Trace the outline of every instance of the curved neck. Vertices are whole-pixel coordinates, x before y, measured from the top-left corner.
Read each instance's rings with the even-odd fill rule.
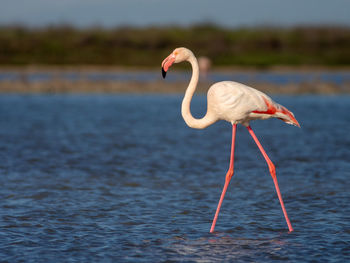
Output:
[[[210,125],[214,123],[216,120],[208,110],[206,114],[203,118],[199,119],[194,118],[191,113],[190,106],[192,98],[197,86],[199,77],[199,68],[198,63],[196,58],[192,54],[187,61],[191,64],[192,68],[192,76],[189,84],[187,88],[182,102],[182,106],[181,111],[183,118],[188,126],[192,128],[201,129],[205,128]]]

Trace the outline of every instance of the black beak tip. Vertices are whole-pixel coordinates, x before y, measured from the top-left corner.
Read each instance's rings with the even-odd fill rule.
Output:
[[[166,72],[162,66],[162,77],[165,78],[166,76]]]

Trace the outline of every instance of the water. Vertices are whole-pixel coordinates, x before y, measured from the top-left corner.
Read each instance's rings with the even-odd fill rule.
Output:
[[[212,82],[216,82],[228,79],[228,80],[233,79],[236,81],[244,83],[273,83],[283,85],[292,83],[296,84],[305,83],[331,83],[337,85],[349,84],[350,80],[350,73],[347,69],[343,71],[332,71],[294,72],[284,71],[278,72],[260,71],[256,72],[252,71],[226,72],[214,71],[209,73],[207,77],[207,81]],[[49,81],[58,78],[70,81],[84,80],[91,81],[109,81],[128,82],[132,81],[141,82],[150,82],[159,81],[161,78],[160,70],[158,71],[123,71],[117,72],[113,71],[109,72],[104,71],[86,72],[83,73],[79,72],[46,72],[48,71],[22,73],[14,71],[6,71],[0,72],[0,81],[10,81],[23,80],[29,82],[36,82]],[[175,71],[167,75],[167,81],[180,81],[187,82],[190,77],[190,72]]]
[[[2,262],[194,262],[272,262],[276,261],[343,262],[350,259],[350,209],[349,205],[350,139],[348,133],[350,126],[350,97],[342,96],[324,97],[320,96],[280,97],[274,98],[294,112],[303,129],[287,125],[278,120],[255,121],[252,126],[277,168],[277,174],[283,198],[295,232],[289,234],[266,164],[244,127],[237,130],[235,173],[224,201],[214,234],[208,234],[222,188],[229,159],[231,128],[228,123],[220,122],[204,130],[196,130],[186,127],[180,115],[181,96],[57,95],[38,95],[34,96],[4,95],[0,98],[0,190],[1,206],[0,257]],[[193,110],[195,116],[201,116],[205,107],[205,97],[199,96],[194,99]]]

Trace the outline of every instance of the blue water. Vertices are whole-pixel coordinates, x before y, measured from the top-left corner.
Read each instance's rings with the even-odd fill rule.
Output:
[[[300,262],[344,262],[350,259],[350,135],[350,96],[316,96],[274,97],[277,101],[294,112],[303,129],[287,125],[278,120],[255,121],[251,125],[276,166],[279,184],[295,232],[289,233],[265,162],[245,128],[240,126],[237,132],[235,172],[222,207],[214,234],[208,234],[222,188],[229,159],[231,128],[228,123],[220,122],[204,130],[195,130],[187,127],[180,116],[181,96],[159,95],[146,96],[94,95],[38,95],[34,96],[2,95],[0,99],[0,257],[2,262],[234,262],[276,262],[281,261]],[[192,106],[195,117],[201,116],[205,107],[205,96],[197,96]]]
[[[260,71],[256,72],[252,71],[228,72],[213,71],[208,74],[207,81],[212,82],[216,82],[227,79],[233,79],[239,82],[248,83],[273,83],[283,85],[292,83],[296,84],[305,83],[331,83],[337,85],[348,84],[350,81],[350,71],[345,70],[343,71],[325,71],[303,72],[294,72],[284,71],[278,72]],[[159,81],[161,78],[160,70],[158,71],[123,71],[117,72],[113,71],[109,72],[103,71],[87,72],[83,73],[79,72],[60,72],[62,73],[44,71],[40,72],[30,72],[25,74],[14,71],[6,71],[0,72],[0,81],[5,81],[24,80],[30,82],[39,82],[52,80],[58,77],[61,79],[65,79],[71,81],[83,80],[92,81],[109,81],[128,82],[132,81],[141,82],[150,82]],[[167,81],[182,81],[187,82],[190,77],[190,72],[175,71],[167,76]]]

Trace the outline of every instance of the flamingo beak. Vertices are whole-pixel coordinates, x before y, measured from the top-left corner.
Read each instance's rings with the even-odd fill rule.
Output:
[[[164,80],[166,76],[166,72],[162,66],[162,76]]]
[[[166,74],[168,70],[175,61],[175,55],[173,53],[168,56],[168,57],[163,60],[162,65],[162,75],[164,79],[166,76]]]

